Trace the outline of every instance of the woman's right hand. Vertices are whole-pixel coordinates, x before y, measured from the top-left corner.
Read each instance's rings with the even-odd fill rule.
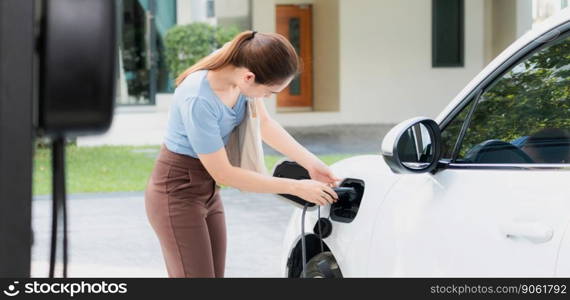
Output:
[[[306,201],[320,205],[332,204],[338,200],[338,196],[334,190],[329,186],[325,183],[318,181],[310,179],[297,180],[297,185],[294,192],[294,195],[299,197]]]

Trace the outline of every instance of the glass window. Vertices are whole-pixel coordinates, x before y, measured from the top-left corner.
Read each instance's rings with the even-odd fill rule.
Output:
[[[451,120],[443,130],[441,134],[442,144],[442,159],[451,159],[453,154],[454,149],[462,127],[475,101],[471,99],[467,105],[463,107],[459,113]]]
[[[570,38],[568,34],[544,46],[518,63],[495,81],[481,96],[474,112],[459,152],[457,163],[498,163],[502,164],[523,163],[570,163]]]
[[[297,53],[301,53],[300,44],[301,46],[301,42],[300,35],[301,37],[300,24],[301,20],[297,17],[289,18],[289,39],[291,43],[295,49]],[[301,85],[300,76],[296,75],[294,79],[291,82],[289,86],[289,93],[292,95],[301,95]]]
[[[463,0],[432,0],[432,67],[463,67],[463,62],[464,18],[464,5]]]
[[[215,5],[214,0],[208,0],[207,3],[207,17],[210,18],[215,17]]]
[[[176,0],[124,0],[116,3],[120,18],[119,22],[120,30],[119,69],[121,70],[119,75],[117,105],[147,105],[155,103],[155,93],[160,92],[166,92],[173,91],[173,89],[164,55],[164,44],[163,39],[167,30],[176,25]]]

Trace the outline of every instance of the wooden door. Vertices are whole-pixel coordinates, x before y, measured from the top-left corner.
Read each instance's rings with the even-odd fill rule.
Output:
[[[277,107],[291,107],[310,108],[312,104],[313,91],[312,64],[312,10],[311,5],[276,5],[276,31],[289,39],[289,40],[295,48],[302,61],[302,73],[293,80],[290,85],[277,95]]]

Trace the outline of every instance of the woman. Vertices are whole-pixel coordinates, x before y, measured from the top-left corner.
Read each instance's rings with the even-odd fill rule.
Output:
[[[169,277],[224,277],[226,246],[226,229],[224,211],[219,192],[219,183],[252,192],[292,194],[318,205],[336,202],[338,196],[332,189],[339,181],[326,165],[292,138],[278,123],[269,116],[262,101],[255,101],[261,124],[261,133],[263,141],[307,169],[312,179],[297,180],[267,176],[231,165],[224,147],[232,130],[243,120],[245,113],[246,96],[254,98],[267,97],[284,89],[299,71],[299,59],[293,47],[287,39],[278,34],[247,31],[241,33],[219,50],[202,59],[179,76],[170,111],[167,132],[145,192],[145,205],[148,218],[159,239]]]

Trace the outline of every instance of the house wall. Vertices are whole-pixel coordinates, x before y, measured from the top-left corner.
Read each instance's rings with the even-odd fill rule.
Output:
[[[205,22],[215,26],[216,22],[216,18],[207,18],[207,0],[177,0],[177,22],[179,25],[184,24],[188,24],[192,22]]]
[[[431,1],[404,0],[396,1],[354,0],[352,1],[340,1],[341,104],[342,122],[359,123],[397,123],[405,119],[417,116],[435,117],[448,103],[484,66],[484,1],[465,1],[465,38],[464,67],[432,68],[431,53]]]
[[[532,6],[530,0],[506,0],[498,1],[486,0],[487,10],[491,30],[487,33],[490,39],[491,47],[490,52],[487,56],[487,61],[489,61],[500,53],[519,37],[531,28],[532,20]]]
[[[313,79],[315,93],[314,96],[314,109],[318,111],[340,111],[340,43],[339,0],[319,0],[315,1],[313,13],[315,21],[313,24],[314,38],[314,81]]]
[[[177,21],[178,25],[188,24],[192,22],[192,17],[191,10],[192,2],[189,0],[177,0]]]
[[[235,26],[241,30],[245,30],[251,28],[250,7],[250,0],[215,0],[215,13],[218,25],[223,26]]]

